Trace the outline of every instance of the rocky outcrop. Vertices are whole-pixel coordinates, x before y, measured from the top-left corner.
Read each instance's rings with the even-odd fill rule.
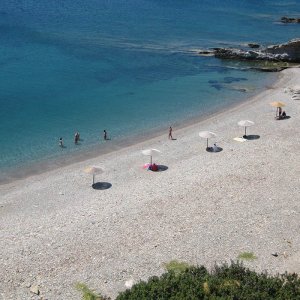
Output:
[[[266,54],[278,56],[284,58],[281,60],[285,61],[300,62],[300,39],[296,39],[284,44],[274,45],[268,47],[264,50]]]
[[[281,22],[284,23],[300,23],[300,18],[293,18],[284,16],[284,17],[281,18]]]
[[[284,44],[275,45],[269,46],[260,50],[245,49],[233,48],[213,48],[211,51],[207,50],[205,54],[212,53],[215,57],[223,59],[233,59],[251,61],[266,61],[285,62],[289,62],[300,63],[300,39],[296,39]]]

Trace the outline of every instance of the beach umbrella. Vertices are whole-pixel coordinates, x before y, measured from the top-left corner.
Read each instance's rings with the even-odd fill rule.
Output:
[[[277,116],[279,108],[286,106],[285,105],[285,103],[277,101],[273,102],[271,102],[270,105],[274,107],[276,107],[276,116]]]
[[[245,127],[245,133],[244,137],[245,137],[247,136],[246,131],[247,127],[253,126],[255,123],[251,121],[247,120],[242,120],[237,123],[239,126]]]
[[[212,132],[208,131],[201,131],[200,133],[199,131],[199,136],[202,138],[206,138],[207,140],[207,149],[208,147],[208,139],[211,138],[215,138],[216,136],[216,134]]]
[[[161,151],[157,149],[144,149],[146,150],[142,150],[142,154],[146,156],[150,156],[150,163],[152,166],[152,156],[156,155],[161,153]]]
[[[271,106],[279,108],[277,107],[284,107],[285,105],[285,103],[278,101],[273,102],[269,103],[271,104]]]
[[[87,167],[84,171],[86,172],[84,173],[92,174],[93,176],[93,185],[94,183],[94,179],[96,174],[98,174],[103,173],[103,169],[100,167],[94,166],[90,166],[92,167]]]

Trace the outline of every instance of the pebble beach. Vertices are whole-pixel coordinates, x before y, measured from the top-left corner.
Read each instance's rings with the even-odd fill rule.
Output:
[[[0,299],[82,299],[75,287],[76,282],[86,283],[90,288],[113,298],[125,288],[125,282],[129,280],[136,282],[164,272],[164,264],[174,259],[196,265],[204,265],[209,268],[216,263],[235,261],[242,252],[252,252],[257,259],[243,262],[252,269],[269,273],[300,272],[300,100],[293,100],[288,88],[300,87],[300,68],[293,68],[279,72],[277,81],[263,92],[244,103],[182,128],[173,128],[173,140],[168,140],[168,127],[164,134],[136,144],[77,163],[8,183],[0,186],[0,270]],[[156,164],[164,166],[164,170],[157,172],[147,171],[141,167],[150,160],[141,154],[141,149],[158,149],[163,153],[153,158]],[[215,143],[224,150],[217,153],[206,152],[206,140],[199,137],[198,132],[204,130],[215,132],[218,136],[208,142]],[[91,188],[92,176],[83,172],[88,166],[101,166],[105,172],[96,176],[96,182],[103,182],[99,189]],[[274,119],[276,109],[269,104],[274,101],[283,101],[286,105],[284,109],[290,118],[279,120]],[[256,124],[248,128],[247,133],[255,138],[241,142],[233,139],[244,135],[244,129],[236,124],[241,120],[251,120]]]

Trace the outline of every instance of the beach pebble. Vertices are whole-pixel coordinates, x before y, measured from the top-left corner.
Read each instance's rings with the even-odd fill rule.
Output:
[[[34,294],[39,295],[40,294],[39,287],[36,285],[34,285],[30,287],[30,292]]]
[[[28,282],[24,282],[26,283],[23,283],[23,286],[27,288],[30,288],[31,286],[32,285]]]
[[[134,283],[133,279],[130,279],[125,282],[125,287],[129,289],[132,287]]]

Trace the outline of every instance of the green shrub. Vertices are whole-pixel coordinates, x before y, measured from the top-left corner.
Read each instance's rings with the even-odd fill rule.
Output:
[[[177,274],[179,274],[183,272],[187,269],[189,268],[189,266],[188,264],[184,262],[180,262],[176,260],[173,260],[168,263],[165,263],[164,266],[168,272],[172,271]]]
[[[274,276],[269,276],[265,273],[257,273],[246,268],[239,262],[235,263],[233,261],[230,265],[226,264],[219,266],[215,266],[211,273],[204,266],[196,267],[188,267],[179,273],[171,270],[158,277],[152,277],[146,282],[143,281],[134,285],[131,289],[120,293],[116,299],[121,300],[181,300],[188,299],[193,300],[200,299],[215,300],[232,299],[230,300],[269,299],[300,300],[300,279],[297,274],[286,274]]]

